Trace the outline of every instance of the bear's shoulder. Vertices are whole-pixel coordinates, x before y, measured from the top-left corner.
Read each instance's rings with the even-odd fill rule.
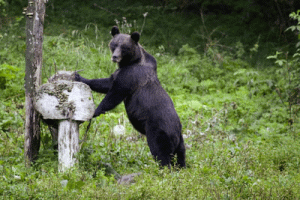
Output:
[[[147,52],[142,48],[142,52],[144,59],[145,60],[141,62],[145,62],[141,64],[147,67],[149,67],[150,66],[156,73],[157,69],[157,64],[156,60],[152,55]]]

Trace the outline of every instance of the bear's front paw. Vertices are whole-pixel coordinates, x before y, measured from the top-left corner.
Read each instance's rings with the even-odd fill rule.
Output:
[[[75,73],[75,81],[81,82],[82,77],[76,72]]]
[[[93,114],[93,118],[97,117],[101,114],[105,114],[105,112],[100,109],[99,110],[99,106],[95,111],[94,116]]]
[[[93,116],[93,118],[95,118],[99,116],[101,114],[96,114],[96,111]]]
[[[95,114],[94,112],[93,118],[97,117],[102,113],[100,112],[99,112],[96,108]]]

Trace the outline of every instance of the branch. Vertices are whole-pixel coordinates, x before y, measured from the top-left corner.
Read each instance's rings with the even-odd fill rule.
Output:
[[[110,13],[112,15],[118,16],[118,14],[112,12],[107,9],[102,7],[95,3],[94,2],[94,6],[99,8],[100,9],[105,10],[105,11]]]

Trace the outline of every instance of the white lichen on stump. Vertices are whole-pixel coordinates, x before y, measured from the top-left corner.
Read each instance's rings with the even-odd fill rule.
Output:
[[[80,82],[74,82],[72,78],[75,73],[61,71],[48,80],[51,82],[45,84],[40,87],[35,98],[35,109],[39,112],[49,125],[58,128],[58,149],[59,171],[62,172],[73,166],[77,162],[75,156],[79,149],[79,124],[92,118],[95,110],[95,104],[94,106],[91,90],[88,85]],[[53,126],[53,124],[58,124],[58,126]]]

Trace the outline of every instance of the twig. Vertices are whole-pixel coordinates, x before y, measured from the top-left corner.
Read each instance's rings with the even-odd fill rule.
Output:
[[[79,69],[81,70],[77,70],[74,72],[79,72],[85,70],[83,69]]]
[[[57,69],[55,59],[54,61],[55,73],[56,74],[57,73]]]
[[[13,96],[8,97],[3,101],[6,101],[10,99],[12,99],[16,97],[18,97],[24,94],[22,93],[18,93],[20,94],[17,94]]]
[[[94,2],[94,6],[99,8],[100,9],[105,10],[105,11],[110,13],[112,15],[118,16],[118,14],[112,12],[107,9],[102,7],[95,3]]]
[[[90,119],[89,123],[85,132],[84,138],[80,141],[80,146],[79,148],[80,150],[83,144],[86,140],[87,136],[87,132],[89,131],[91,125],[92,119]]]

